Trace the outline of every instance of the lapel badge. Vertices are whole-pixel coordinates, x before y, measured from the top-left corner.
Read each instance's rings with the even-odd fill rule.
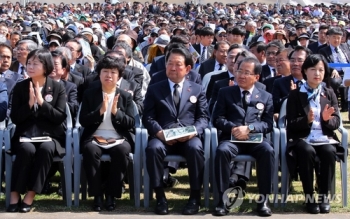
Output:
[[[257,103],[256,106],[257,109],[261,111],[264,109],[264,104],[262,103]]]
[[[190,102],[194,104],[195,103],[197,102],[197,98],[195,96],[191,96],[190,98]]]
[[[192,90],[189,88],[186,90],[189,92]]]
[[[255,97],[256,99],[259,98],[259,95],[256,95]]]
[[[45,95],[45,98],[44,98],[46,102],[51,102],[53,100],[53,96],[50,94]]]
[[[49,90],[52,88],[49,86],[48,89]]]
[[[190,78],[190,76],[188,75],[186,75],[186,80],[189,80]]]
[[[325,96],[324,92],[321,92],[321,96],[324,97],[325,97]]]

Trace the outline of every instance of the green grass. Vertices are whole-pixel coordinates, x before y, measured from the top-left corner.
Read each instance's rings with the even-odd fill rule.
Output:
[[[35,199],[33,211],[38,212],[62,212],[66,211],[79,212],[86,212],[91,211],[92,199],[88,197],[88,199],[84,201],[80,201],[80,207],[66,207],[62,197],[57,195],[55,192],[50,195],[37,195]],[[181,212],[182,207],[185,205],[189,195],[189,186],[188,182],[187,169],[179,169],[174,177],[178,179],[180,183],[174,188],[166,189],[166,194],[171,212]],[[256,182],[255,172],[253,169],[253,173],[246,190],[247,194],[244,199],[243,204],[238,208],[230,210],[236,214],[249,214],[255,209],[256,205],[254,202],[249,203],[248,197],[258,193]],[[153,201],[150,202],[150,208],[146,209],[142,207],[140,208],[135,208],[133,200],[129,199],[128,188],[121,199],[117,200],[117,207],[115,211],[117,213],[141,213],[152,212],[155,202]],[[291,212],[295,213],[304,212],[303,199],[296,203],[287,203],[285,208],[279,207],[275,209],[271,203],[272,211],[276,213]],[[332,209],[330,210],[334,213],[345,213],[350,212],[350,208],[348,207],[343,208],[340,202],[331,204]],[[300,180],[293,183],[294,191],[291,193],[289,198],[295,198],[297,195],[302,196],[302,188]],[[336,170],[336,193],[341,195],[341,183],[339,163],[337,163]],[[5,210],[5,198],[3,194],[0,198],[0,212]],[[55,183],[53,183],[53,190],[57,190],[59,177],[57,174],[54,178]],[[201,208],[201,212],[210,213],[213,207],[211,197],[210,209]],[[342,113],[342,117],[347,121],[347,113]],[[348,189],[348,202],[350,205],[350,190]],[[344,124],[345,129],[350,129],[350,124]],[[143,193],[141,193],[141,206],[143,206]],[[348,181],[348,187],[349,188],[350,181]],[[204,204],[204,200],[202,200],[202,204]],[[348,163],[350,160],[348,157]]]

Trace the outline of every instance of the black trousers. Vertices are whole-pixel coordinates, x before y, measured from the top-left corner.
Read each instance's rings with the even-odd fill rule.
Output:
[[[314,190],[313,184],[314,178],[313,172],[315,165],[315,160],[316,156],[318,157],[320,162],[319,167],[319,176],[318,182],[319,194],[328,194],[329,189],[330,191],[331,180],[334,176],[335,169],[336,155],[336,148],[332,145],[328,145],[312,146],[308,144],[304,141],[300,141],[293,150],[296,154],[297,160],[297,165],[299,166],[299,170],[300,178],[302,182],[303,188],[305,194],[313,194]]]
[[[186,142],[181,143],[177,143],[171,146],[163,144],[163,142],[156,138],[150,140],[146,149],[146,160],[147,170],[149,174],[151,186],[152,188],[156,188],[163,187],[164,163],[164,159],[166,155],[180,155],[186,158],[190,182],[190,186],[191,190],[200,190],[203,182],[204,164],[204,153],[203,146],[201,141],[198,137],[194,137]]]
[[[247,181],[250,179],[250,175],[251,167],[252,167],[251,162],[248,162],[241,161],[237,162],[233,162],[233,165],[231,169],[231,175],[234,174],[238,175],[239,178],[242,178]]]
[[[121,144],[108,149],[104,149],[94,144],[90,141],[84,142],[82,153],[83,157],[83,163],[88,183],[88,190],[89,196],[101,196],[104,194],[113,196],[120,199],[122,192],[122,182],[125,174],[127,170],[128,165],[130,161],[129,154],[132,150],[130,145],[126,140]],[[103,181],[102,179],[105,171],[101,167],[101,161],[100,159],[103,154],[109,154],[111,158],[110,166],[109,171],[107,178],[105,182],[105,186],[104,191],[102,187]]]
[[[216,151],[215,162],[215,180],[216,180],[219,193],[223,194],[229,187],[230,168],[230,164],[231,160],[239,154],[245,154],[253,156],[256,160],[257,164],[257,174],[259,193],[262,194],[270,194],[271,192],[272,179],[274,168],[274,161],[275,157],[273,148],[266,140],[259,144],[248,144],[250,143],[240,144],[242,143],[235,144],[227,140],[220,142],[220,143]]]
[[[11,189],[12,192],[16,191],[23,195],[27,191],[33,191],[40,194],[45,184],[46,179],[52,164],[55,153],[55,142],[31,143],[27,142],[23,143],[19,142],[17,143],[13,143],[13,151],[16,151],[16,159],[14,162],[12,170]]]

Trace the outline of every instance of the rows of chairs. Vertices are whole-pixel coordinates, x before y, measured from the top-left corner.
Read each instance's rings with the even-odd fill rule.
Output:
[[[67,119],[66,148],[66,153],[63,158],[55,157],[54,162],[63,162],[64,173],[63,180],[64,198],[68,207],[72,206],[72,184],[74,192],[74,206],[79,206],[79,201],[80,193],[82,193],[82,200],[86,199],[86,180],[82,171],[82,156],[80,153],[80,137],[83,129],[77,120],[74,130],[72,126],[72,119],[69,110],[69,106],[66,107]],[[135,148],[133,154],[130,154],[131,162],[128,169],[129,183],[130,198],[135,200],[135,207],[140,207],[140,195],[143,184],[144,202],[144,207],[149,207],[149,202],[152,197],[152,190],[150,187],[149,177],[146,166],[146,159],[144,154],[148,141],[148,134],[146,129],[142,127],[141,120],[135,103],[134,102],[135,122]],[[289,182],[288,178],[289,174],[285,156],[279,156],[285,154],[287,142],[285,126],[286,126],[286,99],[282,106],[279,120],[268,137],[273,142],[275,155],[275,171],[273,175],[273,186],[274,206],[278,207],[278,192],[279,176],[278,178],[279,157],[281,157],[281,181],[282,207],[286,203],[288,192]],[[214,203],[217,203],[219,199],[214,174],[214,159],[217,145],[218,147],[217,129],[211,126],[204,131],[204,153],[205,161],[203,187],[204,193],[205,206],[209,208],[209,185],[211,185],[213,190]],[[339,129],[342,136],[341,143],[345,150],[345,160],[341,161],[342,203],[343,207],[347,206],[347,162],[348,132],[342,125]],[[10,200],[12,164],[16,156],[5,152],[6,184],[6,208]],[[8,152],[11,148],[11,139],[15,129],[15,125],[10,123],[6,128],[3,122],[0,125],[0,139],[3,139],[5,146],[4,150]],[[185,158],[181,156],[173,155],[167,155],[165,161],[185,162]],[[233,161],[241,161],[254,162],[255,160],[252,156],[246,155],[238,155]],[[109,155],[102,155],[102,161],[110,161]],[[335,194],[335,178],[332,185],[331,194]],[[0,166],[2,158],[0,154]]]

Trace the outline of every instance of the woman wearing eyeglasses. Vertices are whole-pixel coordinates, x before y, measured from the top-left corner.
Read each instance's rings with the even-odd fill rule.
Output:
[[[328,197],[331,184],[331,180],[334,176],[336,153],[341,151],[335,131],[340,125],[340,119],[337,99],[335,94],[332,89],[327,87],[323,82],[328,80],[330,74],[327,62],[323,56],[316,54],[307,57],[302,66],[302,74],[306,82],[298,88],[290,92],[287,103],[287,152],[286,154],[290,173],[294,173],[295,168],[299,166],[299,172],[305,196],[306,206],[307,212],[313,214],[330,212],[330,206]],[[318,192],[318,200],[314,193],[314,167],[316,167],[317,174]],[[318,156],[319,162],[315,161]]]

